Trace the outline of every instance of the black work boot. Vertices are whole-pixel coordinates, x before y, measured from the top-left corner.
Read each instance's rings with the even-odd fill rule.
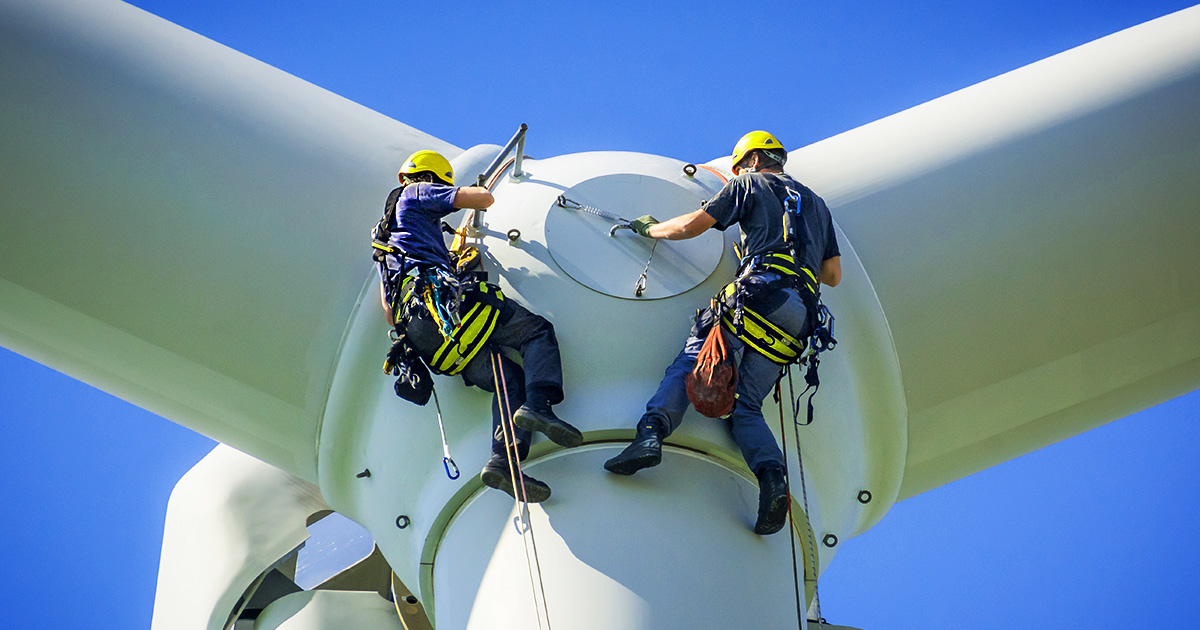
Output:
[[[660,424],[656,419],[643,419],[638,425],[637,434],[632,442],[618,455],[605,462],[604,468],[612,473],[624,475],[632,475],[642,469],[658,465],[662,458],[662,442],[665,434]]]
[[[521,473],[525,497],[518,497],[514,490],[508,461],[500,455],[494,455],[484,467],[480,475],[481,482],[489,487],[501,490],[514,498],[523,499],[530,503],[538,503],[550,498],[551,490],[547,484],[533,478],[526,473]]]
[[[786,521],[789,497],[787,481],[782,467],[773,466],[764,469],[757,475],[760,489],[758,515],[754,530],[756,534],[767,535],[775,533],[782,529]]]
[[[579,446],[583,440],[582,433],[572,425],[558,418],[549,405],[534,406],[527,402],[514,413],[513,420],[517,427],[531,432],[535,431],[546,435],[551,441],[568,448]]]

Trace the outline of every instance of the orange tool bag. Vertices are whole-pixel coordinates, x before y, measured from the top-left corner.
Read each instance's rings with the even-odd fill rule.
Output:
[[[699,353],[693,371],[686,377],[686,387],[688,398],[697,411],[707,417],[720,418],[729,415],[733,410],[737,385],[737,368],[721,325],[713,325]]]

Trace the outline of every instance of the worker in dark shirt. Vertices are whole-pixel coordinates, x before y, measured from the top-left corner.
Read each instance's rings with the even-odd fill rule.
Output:
[[[472,290],[469,281],[457,278],[441,228],[442,219],[460,209],[487,209],[495,200],[487,189],[479,186],[455,187],[452,166],[442,155],[432,151],[418,151],[408,158],[399,172],[402,187],[393,193],[395,206],[388,243],[393,251],[380,266],[384,310],[389,321],[410,347],[431,367],[437,364],[434,356],[452,334],[460,316],[454,297]],[[541,432],[558,444],[570,448],[583,443],[580,431],[554,414],[551,406],[563,400],[561,360],[553,325],[509,298],[501,300],[497,319],[483,349],[458,372],[470,384],[494,393],[492,456],[480,475],[484,484],[517,496],[502,426],[502,404],[512,409],[518,462],[527,456],[532,432]],[[537,503],[550,497],[550,486],[523,473],[524,499]],[[410,275],[415,288],[411,297],[398,299],[396,293]],[[491,347],[516,349],[522,359],[522,366]],[[419,296],[423,287],[432,287],[440,299],[424,300]],[[488,284],[484,291],[498,294],[499,288]]]
[[[735,178],[698,210],[661,222],[648,215],[631,222],[638,234],[651,238],[676,240],[694,238],[712,227],[722,231],[736,224],[740,227],[742,260],[735,284],[737,294],[723,292],[717,299],[735,299],[803,344],[815,325],[816,282],[835,287],[841,280],[840,254],[829,210],[819,196],[782,171],[788,153],[770,133],[758,131],[744,135],[735,147],[732,161]],[[786,364],[797,357],[770,357],[736,335],[729,344],[742,354],[738,369],[737,398],[729,418],[732,436],[759,482],[760,496],[755,532],[763,535],[778,532],[786,521],[788,495],[783,455],[761,412],[762,404]],[[638,424],[636,438],[622,453],[604,463],[608,471],[626,476],[660,463],[662,441],[678,427],[689,404],[685,381],[704,342],[719,316],[711,307],[701,312],[682,351],[670,366]],[[799,260],[792,260],[782,221],[789,199],[798,200],[800,209],[795,251]]]

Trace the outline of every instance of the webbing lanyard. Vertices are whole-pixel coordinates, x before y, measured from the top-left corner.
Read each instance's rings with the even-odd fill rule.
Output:
[[[447,440],[439,402],[435,387],[431,389],[435,405],[443,449],[443,462],[444,468],[449,479],[454,480],[458,479],[460,475],[460,471],[451,456]]]
[[[819,389],[820,383],[818,371],[820,360],[819,355],[823,352],[832,350],[837,346],[837,341],[834,337],[834,325],[835,321],[830,311],[818,300],[816,318],[817,322],[809,338],[808,349],[799,363],[808,365],[805,374],[806,389],[795,400],[793,407],[793,421],[797,422],[798,426],[807,426],[813,422],[814,414],[813,398]],[[801,425],[798,421],[800,399],[811,389],[812,391],[807,400],[807,421]],[[791,375],[788,369],[789,386],[791,384]]]

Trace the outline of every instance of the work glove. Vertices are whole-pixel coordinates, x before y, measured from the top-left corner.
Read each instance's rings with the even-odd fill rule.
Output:
[[[643,237],[652,238],[648,232],[650,226],[660,223],[659,220],[650,215],[645,215],[634,220],[630,221],[630,225],[633,230]]]

